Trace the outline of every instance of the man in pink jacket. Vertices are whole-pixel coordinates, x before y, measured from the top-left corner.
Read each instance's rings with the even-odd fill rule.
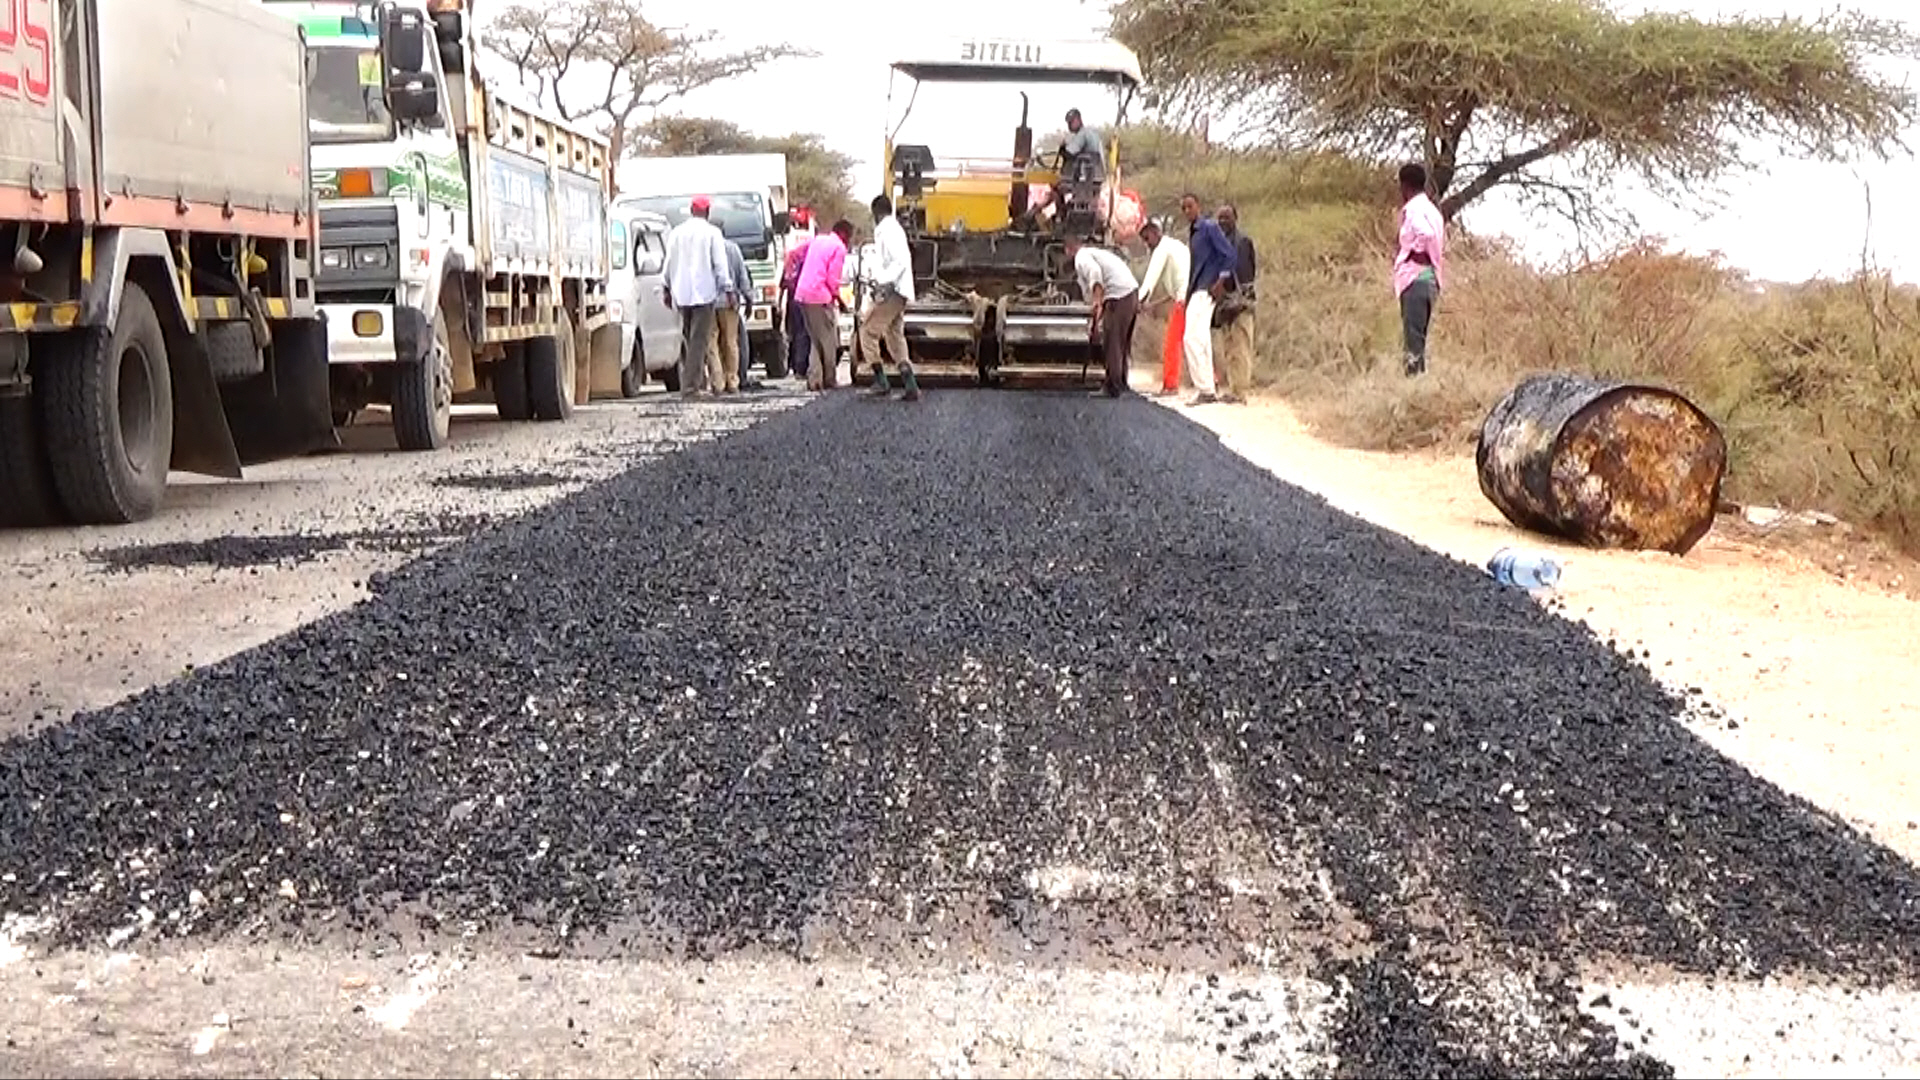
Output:
[[[809,241],[794,294],[796,300],[801,304],[812,350],[807,376],[809,390],[831,389],[836,385],[839,338],[837,311],[842,302],[840,292],[845,257],[853,236],[853,227],[850,221],[841,218],[830,231]]]
[[[1393,278],[1402,316],[1405,372],[1410,378],[1424,373],[1427,368],[1426,346],[1433,310],[1444,280],[1445,219],[1427,193],[1428,174],[1423,164],[1408,163],[1398,171],[1403,206],[1400,217],[1397,252],[1393,266]]]

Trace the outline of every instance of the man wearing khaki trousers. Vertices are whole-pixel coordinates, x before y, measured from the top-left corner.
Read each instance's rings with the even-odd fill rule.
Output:
[[[909,354],[904,329],[904,314],[916,294],[910,247],[889,197],[884,194],[874,197],[870,205],[874,220],[875,265],[870,275],[875,301],[860,328],[861,350],[870,363],[874,379],[873,396],[886,397],[891,393],[884,366],[882,344],[898,366],[904,389],[902,401],[919,401],[921,394]]]
[[[1252,239],[1238,230],[1237,209],[1230,203],[1219,208],[1215,219],[1235,252],[1235,267],[1233,277],[1225,295],[1216,306],[1214,320],[1222,329],[1227,392],[1221,400],[1232,403],[1244,403],[1251,391],[1255,320],[1255,280],[1257,273],[1256,251]]]

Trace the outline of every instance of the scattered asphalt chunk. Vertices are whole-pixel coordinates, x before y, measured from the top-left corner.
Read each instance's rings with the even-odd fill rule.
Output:
[[[745,947],[918,965],[968,958],[1212,970],[1257,963],[1341,986],[1332,1037],[1342,1075],[1664,1076],[1671,1070],[1614,1044],[1572,997],[1583,962],[1855,982],[1913,977],[1920,875],[1895,855],[1721,757],[1682,724],[1687,705],[1634,661],[1481,572],[1342,514],[1235,457],[1202,429],[1146,403],[1045,394],[946,391],[901,409],[832,397],[634,469],[383,574],[369,601],[114,707],[0,747],[0,910],[47,920],[43,943],[92,943],[111,935],[517,934],[553,956],[592,949],[713,955]],[[1251,1027],[1235,1005],[1220,1052],[1257,1062]]]
[[[558,486],[578,482],[578,478],[562,475],[548,471],[521,471],[517,472],[461,474],[438,477],[431,481],[433,486],[492,492],[512,492]]]
[[[191,541],[177,541],[94,549],[85,553],[89,561],[112,570],[127,572],[147,569],[204,567],[222,569],[298,565],[335,552],[350,550],[393,552],[413,552],[463,535],[489,519],[476,517],[449,517],[427,525],[409,528],[392,528],[261,535],[238,534]]]

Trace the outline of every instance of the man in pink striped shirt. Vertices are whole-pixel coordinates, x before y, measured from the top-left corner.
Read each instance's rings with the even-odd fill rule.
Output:
[[[851,221],[840,219],[830,231],[809,241],[794,294],[802,309],[812,349],[806,383],[810,390],[830,389],[836,385],[839,336],[837,309],[842,302],[840,295],[844,262],[853,234]]]
[[[1445,219],[1427,193],[1428,174],[1423,164],[1408,163],[1398,171],[1403,205],[1398,232],[1398,250],[1393,267],[1394,286],[1399,299],[1403,326],[1405,375],[1411,377],[1423,374],[1427,369],[1426,346],[1431,317],[1444,280]]]

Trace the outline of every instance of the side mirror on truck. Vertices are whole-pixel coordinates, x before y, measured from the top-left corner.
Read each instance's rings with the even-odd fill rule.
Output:
[[[396,74],[388,84],[387,91],[391,111],[395,119],[400,121],[432,123],[438,119],[440,112],[440,85],[431,73]]]
[[[776,234],[785,234],[791,227],[791,215],[789,211],[781,210],[773,213],[773,229]]]
[[[380,41],[386,69],[390,78],[393,73],[416,74],[428,71],[425,49],[425,23],[418,12],[400,8],[390,3],[382,6],[380,14]]]
[[[641,276],[649,276],[662,273],[664,268],[663,257],[657,254],[649,252],[640,256],[635,273]]]

